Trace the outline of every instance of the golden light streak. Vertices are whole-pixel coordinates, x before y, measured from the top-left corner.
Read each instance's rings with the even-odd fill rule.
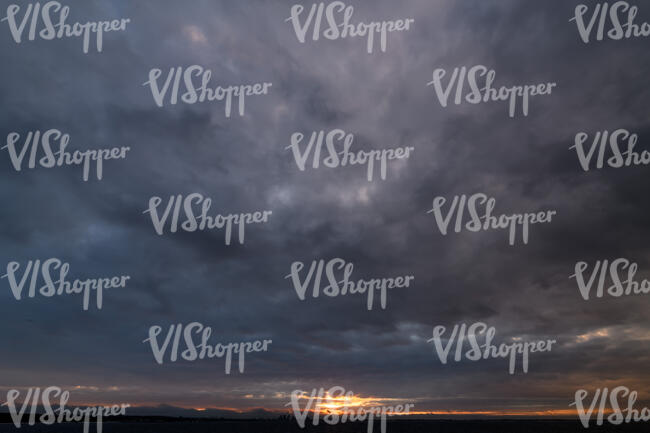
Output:
[[[309,412],[332,413],[341,415],[349,409],[357,410],[360,408],[369,409],[373,407],[380,407],[391,402],[406,404],[405,399],[360,397],[352,395],[333,396],[326,392],[323,396],[319,406],[320,410],[316,409],[310,409]],[[312,396],[306,393],[299,396],[300,399],[309,400]]]

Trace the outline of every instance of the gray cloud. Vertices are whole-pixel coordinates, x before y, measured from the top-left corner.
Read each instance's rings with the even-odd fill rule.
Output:
[[[127,159],[106,162],[103,181],[82,182],[80,169],[72,167],[15,171],[5,150],[0,153],[0,219],[0,264],[55,256],[70,262],[72,278],[130,274],[129,286],[106,292],[103,310],[83,312],[78,297],[14,300],[5,278],[0,281],[1,312],[6,324],[0,342],[7,349],[0,359],[3,387],[84,386],[72,392],[73,398],[198,407],[279,408],[292,390],[341,385],[359,394],[418,399],[418,410],[476,410],[567,407],[576,389],[620,382],[638,390],[648,400],[646,299],[642,296],[583,300],[570,276],[576,261],[626,257],[639,263],[641,277],[649,277],[647,168],[637,167],[582,172],[570,148],[576,133],[626,128],[639,134],[638,149],[646,149],[650,137],[647,40],[641,39],[582,44],[571,18],[576,2],[410,0],[403,2],[352,2],[358,20],[415,18],[414,30],[391,35],[386,53],[367,54],[360,39],[298,43],[287,19],[292,1],[113,2],[72,5],[71,21],[130,17],[127,32],[105,34],[104,52],[84,54],[77,39],[13,43],[5,21],[0,27],[0,51],[6,59],[0,82],[2,134],[57,128],[70,134],[72,149],[131,146]],[[441,365],[427,341],[434,325],[481,321],[497,327],[497,338],[557,338],[558,348],[532,357],[529,374],[509,377],[503,360]],[[505,232],[439,234],[429,210],[434,196],[483,192],[497,198],[497,212],[558,210],[554,223],[532,227],[530,244],[509,247]],[[557,81],[553,96],[533,99],[529,116],[509,119],[504,103],[441,107],[428,83],[434,69],[479,64],[496,69],[498,85]],[[361,167],[299,171],[287,147],[292,133],[340,128],[355,135],[355,149],[415,146],[414,157],[389,169],[387,180],[368,183]],[[193,322],[212,326],[214,343],[272,337],[271,351],[247,357],[245,374],[224,375],[222,360],[156,364],[145,340],[149,326]],[[273,81],[269,96],[248,99],[245,116],[226,119],[220,103],[157,107],[145,83],[150,69],[194,65],[211,68],[215,85]],[[224,246],[221,231],[157,235],[144,211],[150,197],[195,193],[211,198],[213,213],[273,209],[270,223],[250,226],[244,245]],[[341,257],[355,264],[355,276],[366,278],[414,274],[415,286],[389,293],[388,309],[367,311],[363,295],[299,300],[286,276],[292,262]],[[640,1],[640,20],[650,18]]]

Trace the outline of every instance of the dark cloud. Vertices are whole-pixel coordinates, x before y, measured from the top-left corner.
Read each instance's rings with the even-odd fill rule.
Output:
[[[576,133],[626,128],[639,134],[638,149],[648,149],[650,96],[645,82],[650,65],[646,39],[582,43],[571,19],[576,1],[410,0],[403,2],[353,2],[356,18],[366,21],[415,17],[413,30],[390,35],[387,52],[367,54],[362,39],[298,43],[287,19],[292,2],[283,1],[95,2],[71,5],[71,21],[130,17],[128,31],[105,34],[103,53],[82,54],[81,41],[70,39],[13,43],[6,22],[1,23],[0,51],[5,59],[0,82],[2,134],[57,128],[71,135],[71,149],[131,146],[126,160],[106,161],[103,180],[82,181],[79,167],[14,171],[5,149],[0,155],[1,190],[0,263],[57,257],[70,263],[72,278],[131,275],[127,288],[106,291],[103,310],[82,311],[78,296],[14,300],[5,278],[1,280],[0,298],[5,326],[0,343],[6,349],[0,359],[4,388],[54,385],[71,388],[78,401],[127,401],[133,404],[252,409],[281,409],[292,390],[341,385],[359,394],[413,399],[418,410],[498,410],[566,408],[576,390],[620,383],[640,391],[648,400],[646,300],[644,296],[583,300],[571,276],[575,262],[625,257],[639,263],[639,277],[649,277],[647,167],[582,171],[571,147]],[[515,337],[559,340],[552,352],[532,356],[529,374],[509,376],[504,360],[440,364],[428,339],[434,326],[478,321],[496,326],[498,342]],[[429,211],[434,197],[477,192],[496,197],[498,212],[558,210],[554,223],[531,227],[530,244],[509,246],[505,231],[440,235]],[[505,103],[441,107],[428,83],[434,69],[478,64],[497,70],[497,84],[559,83],[551,96],[532,99],[529,117],[509,118]],[[387,179],[368,182],[360,167],[299,171],[287,147],[292,133],[336,129],[355,134],[355,149],[415,146],[413,158],[390,166]],[[245,374],[224,375],[222,360],[156,364],[145,340],[149,326],[194,322],[212,327],[214,343],[272,338],[271,351],[248,356]],[[269,96],[249,98],[245,116],[226,119],[221,103],[157,107],[145,82],[150,69],[195,65],[211,68],[213,85],[273,82]],[[248,226],[245,245],[224,246],[222,231],[156,235],[146,211],[149,197],[196,193],[212,198],[212,214],[272,209],[270,223]],[[299,300],[288,279],[291,262],[335,258],[353,261],[357,278],[416,275],[414,287],[389,291],[388,308],[366,311],[364,295]],[[639,20],[650,20],[650,13],[639,0]]]

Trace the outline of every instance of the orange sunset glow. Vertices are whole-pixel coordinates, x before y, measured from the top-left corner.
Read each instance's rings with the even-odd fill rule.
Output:
[[[537,410],[533,409],[511,410],[479,410],[475,411],[467,410],[409,410],[407,414],[403,413],[393,413],[392,409],[398,405],[404,406],[410,402],[406,399],[376,397],[363,397],[352,395],[333,396],[328,392],[324,392],[321,403],[307,411],[314,413],[318,412],[322,414],[336,414],[341,415],[350,410],[357,410],[361,408],[365,410],[378,407],[385,406],[391,409],[386,413],[401,416],[477,416],[500,417],[576,417],[578,413],[575,408]],[[308,394],[304,393],[299,398],[302,400],[308,400],[312,397]],[[613,412],[611,408],[606,408],[603,413],[608,414]]]

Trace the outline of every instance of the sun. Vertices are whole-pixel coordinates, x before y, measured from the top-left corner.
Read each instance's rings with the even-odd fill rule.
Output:
[[[327,392],[326,392],[321,403],[319,405],[320,411],[324,412],[342,414],[348,409],[355,408],[370,407],[377,404],[373,398],[366,398],[349,395],[334,396]]]

